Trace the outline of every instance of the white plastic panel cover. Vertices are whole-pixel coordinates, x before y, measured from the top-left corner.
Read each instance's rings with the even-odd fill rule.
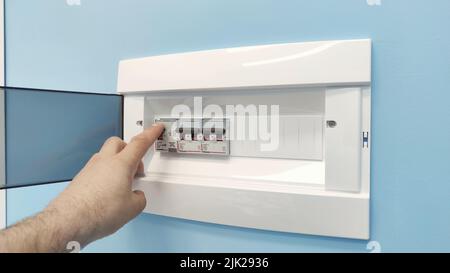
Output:
[[[189,90],[235,88],[241,89],[267,86],[271,87],[278,86],[319,85],[334,86],[348,84],[369,84],[371,79],[370,59],[371,45],[370,40],[343,40],[267,45],[201,51],[157,56],[121,61],[119,68],[118,92],[140,92],[174,90],[184,91]]]
[[[145,212],[208,222],[269,230],[364,239],[369,238],[370,164],[370,122],[371,40],[349,40],[284,44],[213,50],[159,56],[121,61],[119,68],[118,92],[124,95],[124,140],[128,140],[158,119],[177,117],[181,106],[183,118],[206,118],[211,116],[230,119],[230,131],[243,132],[247,139],[233,138],[234,134],[230,132],[230,155],[226,157],[207,157],[199,155],[180,155],[150,151],[145,158],[146,176],[136,180],[135,186],[153,198]],[[249,136],[253,131],[247,126],[235,127],[240,116],[249,124],[256,116],[279,121],[262,128],[278,133],[270,137],[279,137],[274,149],[261,149],[272,143],[264,138],[253,139]],[[238,108],[244,111],[226,111]],[[264,115],[260,110],[268,110]]]

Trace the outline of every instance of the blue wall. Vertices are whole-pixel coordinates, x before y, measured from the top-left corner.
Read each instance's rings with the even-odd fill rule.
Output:
[[[372,210],[372,239],[380,243],[383,251],[450,251],[450,91],[450,0],[381,0],[381,6],[369,6],[365,0],[271,0],[190,0],[81,0],[81,6],[67,6],[64,0],[6,0],[7,83],[13,86],[115,92],[117,63],[120,59],[186,51],[259,44],[335,39],[372,38],[374,45],[373,67]],[[275,251],[367,251],[365,241],[339,239],[259,231],[212,225],[148,215],[142,215],[128,225],[116,235],[92,244],[86,251],[254,251],[258,252]],[[12,223],[43,208],[65,186],[65,184],[8,190],[8,224]]]

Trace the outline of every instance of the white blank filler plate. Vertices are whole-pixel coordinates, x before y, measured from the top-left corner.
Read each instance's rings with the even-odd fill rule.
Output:
[[[203,109],[212,103],[223,108],[230,104],[276,104],[280,106],[280,144],[278,150],[263,153],[259,148],[262,142],[230,141],[230,157],[215,157],[199,155],[176,155],[149,151],[145,159],[147,174],[135,182],[135,188],[145,191],[151,201],[144,212],[174,217],[228,225],[278,231],[363,239],[369,239],[370,165],[370,140],[364,136],[370,135],[371,73],[371,40],[344,40],[256,46],[174,54],[121,61],[119,67],[118,92],[124,95],[124,137],[127,141],[152,123],[155,118],[169,115],[173,106],[182,104],[191,109],[196,103],[194,97],[201,97]]]

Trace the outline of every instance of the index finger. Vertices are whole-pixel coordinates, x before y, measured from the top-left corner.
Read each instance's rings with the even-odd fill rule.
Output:
[[[155,124],[150,128],[145,130],[141,133],[135,136],[130,142],[119,154],[119,156],[123,157],[132,164],[138,166],[144,156],[156,140],[162,133],[164,129],[164,124]]]

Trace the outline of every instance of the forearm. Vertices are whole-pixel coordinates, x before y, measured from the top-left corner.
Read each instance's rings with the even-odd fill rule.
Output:
[[[71,220],[70,213],[66,215],[57,209],[50,207],[37,215],[24,220],[9,228],[0,232],[0,252],[60,252],[66,251],[67,244],[72,241],[76,241],[82,244],[86,244],[83,230],[79,227],[80,223],[75,223]]]
[[[128,144],[119,138],[114,137],[105,142],[100,151],[92,157],[86,165],[63,192],[41,213],[25,220],[5,230],[0,232],[0,252],[65,252],[69,243],[75,241],[82,247],[93,241],[112,234],[143,211],[147,203],[144,192],[132,190],[132,182],[139,168],[143,169],[142,159],[155,140],[160,136],[164,129],[164,125],[158,124],[138,135]]]

